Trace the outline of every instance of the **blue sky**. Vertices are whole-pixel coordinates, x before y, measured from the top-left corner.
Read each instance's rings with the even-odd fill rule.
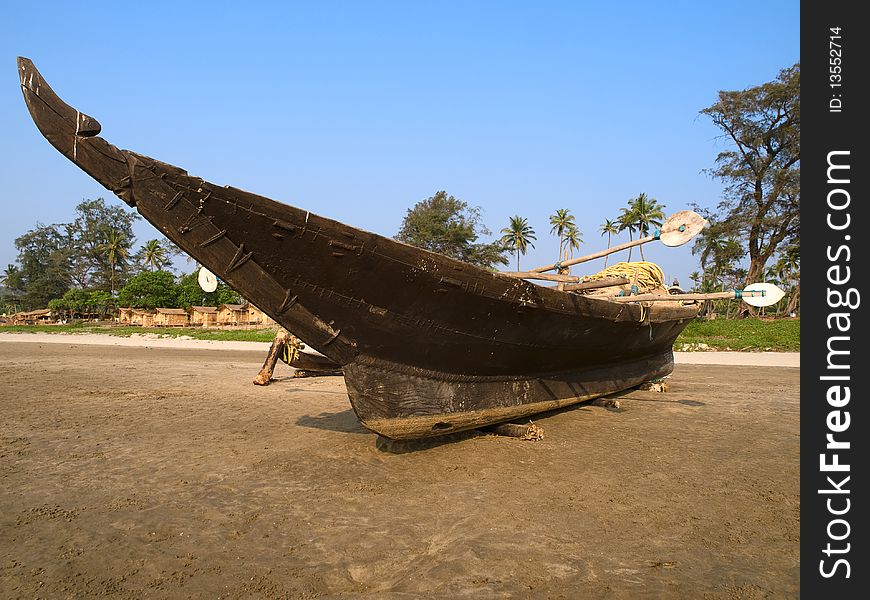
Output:
[[[514,213],[528,218],[539,239],[522,262],[524,269],[554,261],[559,243],[549,233],[548,216],[563,206],[575,214],[584,238],[583,253],[606,247],[598,227],[641,191],[660,201],[669,214],[695,203],[712,206],[719,200],[723,185],[704,174],[724,145],[717,130],[698,111],[715,102],[718,89],[741,89],[768,81],[799,60],[799,2],[595,2],[212,2],[15,3],[0,8],[0,127],[0,270],[16,259],[14,239],[36,225],[71,221],[75,205],[83,199],[100,197],[123,204],[57,152],[39,135],[26,110],[18,85],[15,56],[30,57],[62,99],[100,120],[107,141],[179,166],[214,183],[232,185],[388,236],[396,234],[408,207],[442,189],[483,210],[484,224],[497,233]],[[685,285],[698,264],[687,246],[670,250],[650,243],[646,254]],[[135,228],[139,243],[158,236],[156,229],[142,220]],[[600,260],[580,272],[597,271]]]

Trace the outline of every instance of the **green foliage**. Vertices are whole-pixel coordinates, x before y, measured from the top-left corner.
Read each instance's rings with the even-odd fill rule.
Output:
[[[716,167],[708,172],[726,185],[724,198],[715,209],[699,210],[720,223],[724,233],[737,239],[748,249],[749,267],[744,279],[746,284],[758,281],[763,277],[765,265],[783,245],[799,241],[800,213],[800,63],[781,71],[774,81],[739,91],[720,91],[717,102],[700,112],[721,129],[730,146],[716,157]]]
[[[50,300],[47,307],[59,317],[70,318],[93,315],[104,316],[115,306],[110,294],[102,290],[87,291],[76,288],[72,288],[65,293],[63,297]]]
[[[178,292],[177,301],[179,306],[186,309],[192,306],[212,306],[216,307],[222,304],[239,304],[243,302],[242,297],[234,290],[223,282],[219,282],[217,289],[213,292],[207,293],[200,288],[198,281],[198,272],[194,272],[181,277],[178,283]]]
[[[44,308],[51,299],[61,297],[70,286],[70,250],[65,237],[57,225],[45,226],[38,223],[36,228],[15,239],[15,244],[18,251],[17,267],[9,266],[4,277],[8,288],[22,293],[17,300],[27,309]]]
[[[486,268],[492,268],[497,264],[507,264],[503,248],[497,243],[482,243],[477,241],[481,235],[490,235],[489,230],[482,224],[480,209],[448,195],[445,191],[439,191],[433,196],[417,203],[414,207],[408,210],[399,232],[394,238],[399,241]]]
[[[115,306],[115,303],[110,294],[102,290],[94,290],[90,292],[88,303],[89,312],[97,314],[104,318]]]
[[[164,270],[171,262],[173,257],[177,255],[180,251],[177,247],[165,238],[161,239],[152,239],[145,242],[134,256],[134,262],[149,270]]]
[[[86,200],[77,205],[73,222],[64,226],[66,230],[71,254],[72,279],[82,289],[93,288],[113,290],[118,286],[122,286],[130,273],[130,258],[135,238],[132,229],[133,223],[140,218],[137,213],[119,206],[110,206],[101,198],[94,200]]]
[[[676,341],[674,350],[679,350],[685,345],[705,344],[717,350],[800,351],[800,319],[767,319],[749,318],[747,319],[733,319],[695,320],[683,331]]]
[[[559,252],[557,260],[562,260],[562,253],[565,242],[564,238],[566,233],[573,228],[576,228],[575,218],[570,213],[569,209],[564,208],[557,209],[555,213],[549,217],[549,222],[551,226],[550,233],[556,235],[559,239]]]
[[[173,274],[167,271],[145,271],[130,278],[126,285],[118,294],[118,306],[152,309],[159,307],[168,308],[178,307],[178,301],[179,291]]]
[[[527,251],[528,247],[535,247],[532,241],[536,239],[535,233],[533,229],[528,223],[527,219],[516,215],[510,218],[509,226],[504,228],[500,232],[502,235],[500,242],[505,248],[515,252],[517,261],[517,271],[520,271],[520,254],[524,255]]]
[[[619,223],[615,220],[605,219],[604,225],[602,224],[599,230],[602,236],[606,234],[607,236],[607,248],[611,248],[611,242],[612,236],[619,233]],[[609,257],[609,255],[605,257],[604,267],[606,268]]]
[[[637,232],[639,238],[649,236],[650,226],[661,227],[664,216],[663,210],[665,206],[660,204],[657,200],[650,198],[643,191],[635,198],[629,199],[627,207],[620,208],[621,214],[617,221],[619,231],[628,230],[630,239],[633,233]],[[644,260],[643,245],[639,246],[642,260]],[[629,248],[629,262],[631,258],[632,248]]]

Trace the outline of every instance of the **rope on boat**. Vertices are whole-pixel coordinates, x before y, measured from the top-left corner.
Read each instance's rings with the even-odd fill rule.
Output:
[[[665,277],[661,268],[654,263],[646,261],[639,261],[635,262],[618,262],[595,274],[584,277],[584,281],[590,281],[612,277],[624,277],[636,285],[639,293],[651,292],[664,286]]]

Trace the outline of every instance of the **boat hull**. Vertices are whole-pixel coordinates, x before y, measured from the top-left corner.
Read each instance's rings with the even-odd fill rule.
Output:
[[[517,418],[625,389],[671,371],[673,340],[697,313],[697,308],[667,302],[648,307],[615,303],[604,298],[561,292],[422,250],[243,190],[212,184],[179,168],[130,151],[119,149],[97,136],[99,123],[62,102],[27,59],[18,59],[24,99],[37,126],[54,147],[132,207],[180,247],[308,345],[342,367],[352,406],[365,426],[390,438],[426,437]]]
[[[623,390],[669,374],[673,369],[673,354],[669,350],[656,355],[624,361],[618,365],[593,366],[565,372],[513,377],[454,377],[441,373],[409,373],[393,365],[375,364],[370,361],[356,361],[344,367],[349,397],[357,416],[366,427],[392,439],[405,439],[431,437],[481,427],[489,424],[524,418],[541,412],[554,410]]]

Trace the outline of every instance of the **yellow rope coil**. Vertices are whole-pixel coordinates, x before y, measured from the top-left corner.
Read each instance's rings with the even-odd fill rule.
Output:
[[[635,262],[618,262],[592,275],[584,277],[584,281],[590,281],[613,277],[625,277],[632,285],[636,285],[639,293],[650,292],[664,286],[665,277],[661,268],[654,263],[645,261]]]

